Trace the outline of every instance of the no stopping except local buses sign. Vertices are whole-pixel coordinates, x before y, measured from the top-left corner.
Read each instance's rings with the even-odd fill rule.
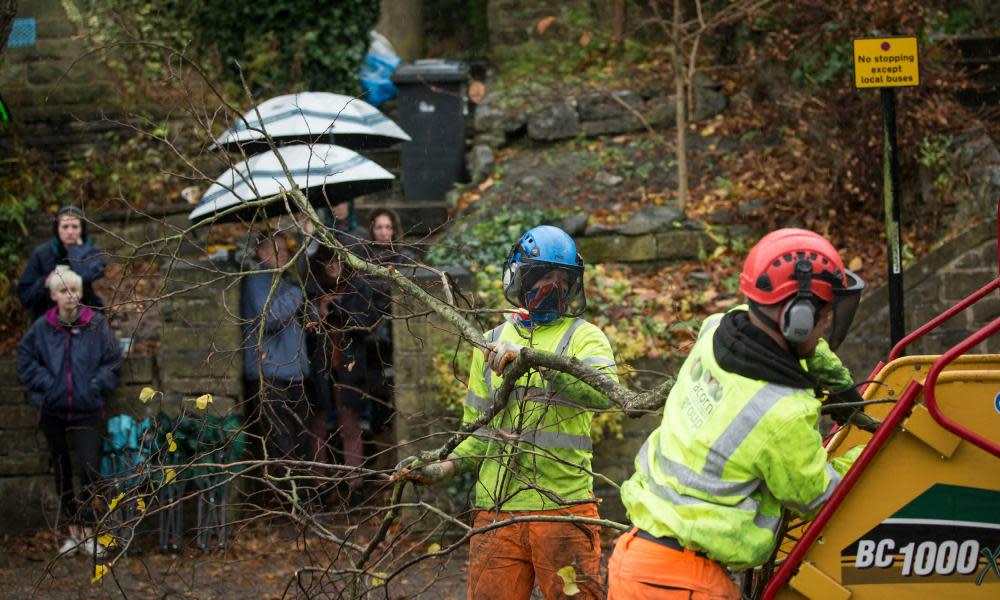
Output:
[[[917,41],[916,37],[893,37],[889,38],[853,39],[855,86],[861,88],[909,87],[919,85],[919,67]]]

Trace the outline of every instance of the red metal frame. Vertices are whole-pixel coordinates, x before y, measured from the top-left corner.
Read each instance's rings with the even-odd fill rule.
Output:
[[[1000,276],[974,293],[906,336],[896,344],[891,351],[887,363],[899,358],[903,349],[935,328],[952,317],[961,312],[994,290],[1000,288]]]
[[[838,486],[834,490],[829,500],[821,509],[770,581],[765,589],[763,596],[763,600],[771,600],[790,578],[797,569],[804,555],[819,536],[828,522],[844,500],[871,461],[895,430],[897,426],[909,412],[922,387],[918,382],[912,380],[895,405]]]
[[[947,351],[932,365],[925,380],[924,402],[934,419],[943,427],[949,431],[999,458],[1000,458],[1000,446],[988,439],[945,417],[937,403],[935,395],[935,386],[938,376],[946,366],[969,349],[980,343],[1000,330],[1000,317],[992,322]]]

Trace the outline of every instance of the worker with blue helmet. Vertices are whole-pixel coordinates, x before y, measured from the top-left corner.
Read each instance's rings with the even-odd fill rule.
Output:
[[[515,522],[491,530],[491,524],[529,515],[599,519],[593,488],[591,430],[593,411],[608,408],[609,400],[577,377],[556,371],[532,369],[520,377],[504,408],[487,425],[465,439],[444,462],[421,464],[414,456],[401,462],[395,477],[427,485],[448,479],[460,471],[477,471],[474,527],[490,529],[487,533],[471,537],[467,588],[468,598],[529,599],[535,583],[546,598],[562,598],[564,581],[557,573],[567,565],[574,565],[580,598],[603,598],[603,583],[600,573],[601,543],[600,528],[592,523],[548,521]],[[512,246],[503,268],[503,294],[518,310],[499,326],[486,333],[486,350],[474,348],[463,412],[463,424],[479,420],[492,407],[506,367],[526,347],[574,358],[617,379],[616,365],[609,341],[599,328],[579,317],[586,305],[583,283],[584,264],[571,237],[559,228],[545,225],[530,229]]]
[[[512,246],[504,265],[503,281],[505,298],[512,304],[520,309],[516,315],[523,327],[530,327],[547,324],[563,316],[580,316],[587,305],[583,284],[584,263],[571,237],[562,230],[554,226],[542,225],[529,230]]]

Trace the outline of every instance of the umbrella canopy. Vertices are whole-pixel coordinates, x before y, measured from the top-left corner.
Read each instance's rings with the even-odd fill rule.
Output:
[[[315,207],[329,207],[361,195],[390,189],[394,176],[379,165],[346,148],[327,144],[305,145],[299,144],[281,147],[274,151],[257,155],[230,168],[213,182],[189,216],[190,221],[198,221],[212,217],[223,211],[247,202],[276,195],[282,191],[288,191],[293,188],[278,159],[278,154],[283,159],[297,187],[304,192]],[[221,217],[221,221],[249,220],[261,209],[266,216],[285,213],[284,203],[277,200],[265,206],[246,208]]]
[[[271,98],[243,115],[234,125],[215,141],[215,145],[231,151],[242,150],[248,154],[268,149],[262,128],[277,142],[331,142],[330,135],[337,145],[357,150],[382,147],[412,139],[399,126],[370,104],[350,96],[323,92],[304,92]]]

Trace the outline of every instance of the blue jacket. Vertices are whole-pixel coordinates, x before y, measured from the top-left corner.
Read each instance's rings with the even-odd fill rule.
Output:
[[[53,307],[33,323],[18,346],[16,365],[19,378],[29,390],[31,403],[41,412],[71,421],[86,418],[102,411],[105,399],[117,386],[121,357],[118,344],[106,318],[86,307],[81,307],[78,321],[69,328],[58,322],[57,308]]]
[[[278,282],[266,315],[264,310],[275,273],[262,273],[247,276],[243,282],[241,305],[241,315],[244,320],[244,376],[249,381],[259,381],[262,375],[265,380],[301,381],[310,375],[309,358],[306,345],[306,335],[302,324],[303,306],[303,291],[283,279]],[[258,337],[261,325],[264,330],[262,342],[258,347]]]
[[[90,241],[68,247],[64,246],[55,238],[36,247],[29,258],[26,268],[18,282],[16,290],[17,296],[28,311],[32,322],[42,316],[54,304],[45,285],[45,279],[59,263],[68,265],[83,279],[83,291],[82,304],[91,307],[102,307],[103,303],[93,290],[92,282],[104,276],[107,263],[103,252]]]

